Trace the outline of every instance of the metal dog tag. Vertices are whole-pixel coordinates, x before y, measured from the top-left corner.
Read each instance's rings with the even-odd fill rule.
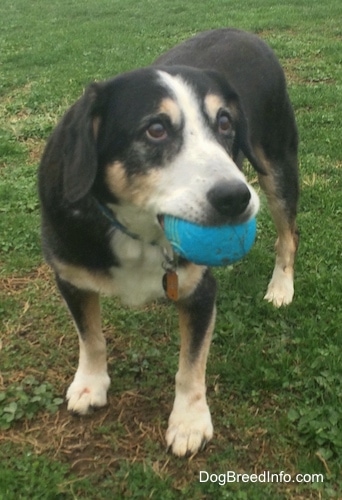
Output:
[[[174,270],[167,270],[163,277],[163,287],[165,291],[166,295],[170,300],[177,301],[179,296],[178,291],[178,275],[176,271]]]

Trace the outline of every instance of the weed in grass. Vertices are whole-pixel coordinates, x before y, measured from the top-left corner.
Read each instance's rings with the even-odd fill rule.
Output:
[[[304,401],[296,407],[289,410],[288,415],[289,420],[294,423],[299,433],[301,442],[305,445],[313,445],[319,454],[327,460],[333,457],[339,458],[342,447],[342,412],[341,408],[342,396],[342,378],[341,374],[332,372],[319,366],[319,363],[315,362],[312,366],[316,373],[309,381],[305,380],[301,385],[300,389],[304,395]],[[327,355],[327,350],[325,349],[323,355]]]
[[[47,411],[52,413],[56,412],[63,401],[64,400],[53,395],[53,386],[48,382],[41,383],[33,377],[29,376],[24,379],[20,384],[13,384],[0,393],[0,429],[6,430],[10,428],[12,424],[22,419],[30,420],[37,415],[38,411]]]

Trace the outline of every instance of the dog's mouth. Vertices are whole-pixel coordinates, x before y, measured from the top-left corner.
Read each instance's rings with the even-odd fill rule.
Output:
[[[160,214],[158,214],[157,217],[158,222],[164,232],[164,225],[165,227],[164,220],[164,215]]]

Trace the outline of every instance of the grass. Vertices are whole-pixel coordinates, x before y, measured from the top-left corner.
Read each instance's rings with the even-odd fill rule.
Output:
[[[135,0],[62,0],[55,2],[16,0],[2,0],[0,7],[0,340],[0,500],[24,499],[203,498],[265,499],[341,498],[342,436],[342,356],[340,326],[342,321],[341,218],[342,197],[341,152],[342,91],[341,20],[341,0],[280,2],[273,0],[244,0],[237,5],[225,0],[195,1]],[[301,242],[296,271],[296,295],[292,306],[278,311],[261,300],[273,265],[274,230],[264,203],[260,214],[257,244],[243,263],[216,272],[219,281],[218,320],[208,366],[208,393],[216,434],[205,452],[189,460],[179,460],[165,453],[164,433],[171,404],[178,349],[177,322],[173,308],[155,304],[146,310],[125,310],[114,300],[104,300],[104,327],[108,340],[112,384],[108,407],[87,418],[74,418],[67,413],[64,403],[60,404],[77,364],[77,341],[73,326],[55,289],[50,271],[42,261],[39,237],[39,209],[36,191],[36,169],[46,139],[61,114],[81,93],[86,83],[150,63],[163,50],[199,31],[229,25],[256,32],[273,46],[285,69],[301,137],[300,159],[302,192],[299,219]],[[215,475],[229,471],[253,473],[265,471],[324,475],[324,483],[199,483],[201,469]]]

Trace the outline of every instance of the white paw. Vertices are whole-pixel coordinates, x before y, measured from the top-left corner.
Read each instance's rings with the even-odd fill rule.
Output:
[[[290,304],[292,301],[294,293],[294,289],[293,280],[292,276],[288,276],[284,272],[280,273],[274,273],[271,282],[270,282],[264,299],[271,303],[278,308]]]
[[[110,379],[107,373],[105,372],[98,374],[86,375],[77,370],[74,380],[68,389],[67,394],[68,406],[68,410],[81,415],[87,414],[92,407],[101,407],[107,405],[107,393],[110,383]]]
[[[172,412],[169,419],[169,426],[166,435],[167,446],[175,455],[180,456],[190,455],[200,451],[213,436],[213,428],[209,408],[205,401],[202,400],[190,405],[177,405],[183,407],[177,408],[176,401]]]

